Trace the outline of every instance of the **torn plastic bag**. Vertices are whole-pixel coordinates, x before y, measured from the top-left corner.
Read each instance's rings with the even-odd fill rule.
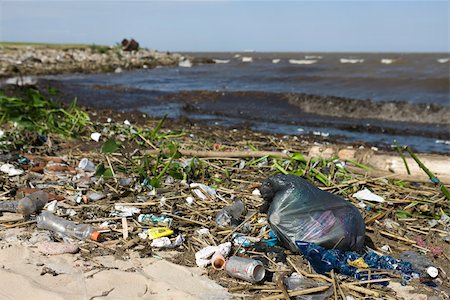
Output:
[[[361,251],[364,243],[365,229],[365,223],[358,209],[349,202],[338,196],[321,190],[301,177],[290,175],[276,175],[265,180],[260,189],[264,200],[270,204],[268,211],[268,222],[284,246],[295,252],[299,252],[294,241],[305,241],[317,244],[326,248],[333,249]]]

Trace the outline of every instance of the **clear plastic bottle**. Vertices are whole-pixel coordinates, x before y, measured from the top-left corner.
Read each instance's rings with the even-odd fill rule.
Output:
[[[94,230],[92,226],[88,224],[76,224],[73,222],[62,218],[55,215],[48,211],[44,211],[39,215],[37,217],[37,228],[44,229],[53,231],[58,232],[64,235],[82,240],[90,239],[93,240],[98,240],[100,233]]]

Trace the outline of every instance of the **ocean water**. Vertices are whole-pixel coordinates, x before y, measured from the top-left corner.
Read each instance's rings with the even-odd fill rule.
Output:
[[[359,142],[381,147],[389,147],[395,140],[403,144],[407,144],[422,152],[450,153],[450,69],[449,54],[426,54],[288,53],[189,53],[185,55],[213,58],[217,63],[182,67],[147,69],[108,74],[47,76],[43,79],[56,84],[70,95],[78,96],[81,103],[124,110],[139,110],[153,116],[169,115],[174,118],[182,117],[218,126],[238,127],[244,125],[255,130],[292,135],[310,134],[339,141],[353,143]],[[302,107],[293,105],[289,98],[301,94],[311,105],[319,103],[315,111],[305,111]],[[422,120],[426,109],[436,113],[440,120]],[[369,104],[374,108],[365,113],[357,110]],[[334,97],[332,102],[327,101],[328,97]],[[316,95],[321,97],[311,97],[303,95]],[[382,113],[391,112],[383,118]]]

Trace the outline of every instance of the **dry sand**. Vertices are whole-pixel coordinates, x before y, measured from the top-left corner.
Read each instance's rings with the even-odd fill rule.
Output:
[[[119,260],[112,256],[93,257],[91,261],[80,260],[80,254],[65,254],[49,256],[39,253],[36,242],[44,235],[34,232],[30,240],[22,237],[29,235],[25,229],[8,229],[0,233],[0,299],[7,299],[110,299],[227,299],[232,296],[225,289],[206,277],[203,270],[176,265],[162,258],[139,258],[136,253],[129,253],[129,260]],[[56,276],[48,274],[41,275],[44,269],[55,272]]]

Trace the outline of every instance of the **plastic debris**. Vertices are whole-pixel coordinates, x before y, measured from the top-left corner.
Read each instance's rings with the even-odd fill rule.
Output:
[[[206,200],[210,199],[214,200],[216,198],[222,199],[219,195],[216,190],[210,187],[200,183],[192,183],[191,182],[190,187],[195,195],[202,200]]]
[[[106,195],[100,192],[90,191],[86,194],[86,196],[89,200],[93,202],[98,201],[105,198],[106,196]]]
[[[196,252],[195,257],[197,266],[201,267],[205,267],[211,264],[211,259],[213,255],[217,252],[219,252],[225,257],[227,257],[231,249],[231,242],[227,242],[216,246],[208,246]]]
[[[234,226],[238,226],[240,223],[240,219],[242,214],[245,210],[245,208],[244,204],[240,199],[236,199],[234,203],[230,206],[225,207],[217,213],[215,220],[216,224],[220,227]]]
[[[195,231],[196,233],[197,234],[201,236],[204,235],[209,235],[210,233],[209,229],[207,228],[202,228],[200,229],[199,229]]]
[[[385,199],[382,197],[375,194],[366,188],[364,188],[364,189],[352,195],[354,197],[360,200],[364,200],[369,201],[381,203],[385,202]]]
[[[101,134],[97,132],[93,132],[95,133],[92,133],[90,137],[92,137],[90,138],[96,142],[98,142],[100,140]]]
[[[365,228],[365,223],[357,208],[343,198],[319,189],[301,177],[290,175],[276,175],[265,180],[260,189],[266,204],[270,204],[267,214],[270,226],[284,246],[295,252],[299,251],[295,243],[299,240],[318,244],[324,247],[345,250],[361,250],[364,244]]]
[[[96,169],[95,164],[93,162],[86,158],[84,158],[80,160],[78,167],[80,169],[87,172],[94,172]]]
[[[153,247],[161,248],[168,247],[171,245],[171,242],[169,238],[167,237],[160,237],[162,238],[153,239],[153,240],[150,246]]]
[[[138,217],[138,222],[143,223],[149,225],[153,225],[166,226],[170,227],[170,226],[172,222],[172,218],[165,216],[159,216],[152,214],[140,214]]]
[[[194,198],[190,196],[189,195],[186,199],[186,203],[189,205],[192,205],[193,201],[194,203]]]
[[[133,216],[134,214],[138,214],[142,211],[140,209],[132,206],[117,205],[117,203],[114,207],[115,211],[111,213],[112,216],[129,217]]]
[[[322,286],[329,286],[330,288],[320,293],[315,293],[309,297],[302,298],[300,299],[317,300],[323,300],[328,299],[333,293],[332,285],[329,283],[319,283],[313,280],[305,278],[301,275],[295,272],[290,275],[292,276],[285,277],[284,282],[286,286],[287,290],[291,290],[294,291],[307,289]]]
[[[37,243],[37,249],[42,253],[48,255],[57,255],[62,254],[69,253],[73,254],[78,252],[79,248],[77,245],[55,242],[39,242],[41,243]]]
[[[44,229],[54,231],[66,236],[83,240],[90,239],[94,241],[99,239],[100,233],[94,230],[92,226],[87,224],[76,224],[73,222],[54,215],[48,211],[44,211],[39,215],[37,217],[37,228]]]
[[[173,233],[174,235],[174,231],[169,228],[165,227],[153,227],[155,228],[150,228],[146,230],[146,232],[149,238],[152,239],[156,239],[172,235]]]
[[[265,275],[265,270],[264,266],[261,261],[253,259],[235,256],[231,256],[227,261],[225,265],[225,269],[226,273],[233,277],[237,278],[251,282],[259,282],[264,279]]]
[[[364,268],[362,264],[367,265],[367,268],[374,269],[396,270],[408,276],[404,276],[404,280],[409,280],[413,276],[419,276],[420,270],[414,269],[412,263],[407,261],[398,260],[390,256],[381,256],[373,252],[369,252],[363,255],[361,255],[355,252],[346,252],[339,250],[330,250],[312,243],[297,241],[297,245],[301,252],[310,263],[316,272],[323,274],[332,270],[334,270],[345,275],[354,277],[360,280],[367,280],[369,277],[369,271],[360,268]],[[370,279],[376,279],[381,278],[377,275],[372,275]],[[354,262],[356,261],[359,263],[351,265],[349,262]]]
[[[218,251],[214,253],[211,259],[211,264],[214,269],[218,270],[222,270],[224,267],[226,263],[225,258],[220,252],[221,251]]]
[[[414,269],[419,271],[422,277],[424,276],[428,276],[433,279],[437,277],[439,273],[438,269],[437,268],[433,266],[432,262],[425,256],[413,251],[406,251],[400,254],[400,258],[405,261],[407,261],[411,263]]]
[[[10,164],[4,164],[0,167],[0,171],[4,173],[8,174],[8,176],[15,176],[22,175],[24,172],[25,171],[21,169],[17,169],[14,165]]]
[[[259,196],[260,198],[261,194],[260,190],[256,188],[257,189],[255,189],[252,191],[252,195],[257,196]]]
[[[235,233],[232,237],[233,243],[234,245],[239,246],[248,247],[255,243],[260,241],[260,238],[248,236],[245,236],[239,233]]]
[[[37,191],[19,200],[5,201],[0,201],[0,211],[13,212],[22,214],[25,218],[40,211],[47,204],[48,200],[48,194],[43,191]]]

